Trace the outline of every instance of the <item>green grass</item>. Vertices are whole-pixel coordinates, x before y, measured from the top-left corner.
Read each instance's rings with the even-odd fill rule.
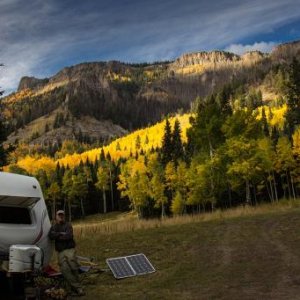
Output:
[[[98,224],[103,222],[120,220],[125,219],[127,219],[134,215],[131,213],[125,212],[121,212],[115,211],[117,212],[110,212],[106,214],[98,214],[90,215],[82,219],[79,219],[74,222],[73,225],[80,225],[78,226],[85,225]]]
[[[98,275],[90,275],[89,280],[90,284],[86,285],[87,296],[83,299],[265,299],[300,299],[300,210],[298,202],[283,202],[278,205],[267,205],[256,208],[239,209],[225,212],[218,212],[206,216],[168,220],[158,223],[151,222],[143,227],[121,227],[117,230],[108,231],[96,230],[97,226],[93,225],[93,230],[79,231],[80,224],[75,226],[79,255],[94,256],[102,268],[106,268],[105,258],[141,253],[146,254],[158,272],[153,274],[120,280],[115,280],[111,273],[102,273]],[[91,217],[93,223],[98,217]],[[119,222],[124,222],[123,217]]]

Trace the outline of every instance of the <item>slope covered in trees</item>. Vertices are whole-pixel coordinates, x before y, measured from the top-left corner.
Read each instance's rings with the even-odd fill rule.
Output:
[[[300,177],[299,160],[300,147],[299,110],[299,62],[295,59],[274,65],[255,83],[236,78],[215,92],[205,97],[197,97],[191,106],[189,113],[167,118],[156,125],[144,128],[109,143],[95,147],[74,141],[65,141],[62,145],[55,148],[31,147],[21,144],[12,149],[8,157],[9,164],[5,169],[14,172],[34,175],[39,179],[44,189],[49,207],[53,212],[58,207],[63,207],[68,210],[69,217],[85,215],[95,211],[104,212],[119,209],[133,209],[141,217],[178,215],[234,206],[241,204],[252,205],[265,201],[273,202],[283,198],[298,198]],[[117,69],[113,73],[108,69],[113,81],[117,80],[121,84],[133,81],[132,74],[118,64],[111,64],[115,68],[120,68],[124,74],[120,77]],[[226,59],[235,65],[240,63],[238,57],[217,53],[213,60]],[[72,68],[57,75],[56,79],[64,80],[66,75],[77,74],[77,68]],[[208,62],[213,57],[201,54],[191,59],[198,63],[205,58]],[[275,95],[273,99],[265,99],[262,90],[271,91],[270,95]],[[150,68],[147,74],[155,77]],[[265,59],[261,55],[256,62]],[[81,66],[83,72],[87,66]]]
[[[280,102],[262,103],[259,91],[236,85],[225,86],[221,91],[203,99],[196,99],[192,113],[166,119],[153,126],[136,131],[103,147],[72,154],[76,149],[66,143],[65,150],[56,153],[56,158],[36,153],[14,161],[8,168],[11,171],[33,174],[38,177],[44,188],[49,206],[54,211],[57,206],[68,208],[70,217],[88,214],[95,211],[105,212],[117,209],[133,209],[141,217],[176,215],[232,207],[240,204],[253,205],[262,202],[274,202],[284,198],[297,198],[299,193],[300,171],[300,129],[295,122],[291,132],[288,116],[296,113],[298,108],[289,100],[291,89],[298,91],[292,83],[300,70],[296,61],[289,66],[284,84],[285,91]],[[300,96],[296,92],[295,99]]]
[[[120,159],[126,159],[130,157],[156,150],[161,147],[164,130],[165,120],[149,127],[135,131],[132,133],[121,138],[117,139],[106,146],[79,153],[67,154],[61,158],[57,159],[40,155],[31,156],[27,155],[23,158],[21,153],[12,154],[17,161],[17,166],[32,174],[36,174],[40,168],[49,171],[55,169],[55,165],[58,163],[62,166],[74,168],[74,167],[79,165],[81,161],[84,162],[87,160],[94,163],[99,158],[102,151],[105,156],[109,155],[111,159],[117,162]],[[178,120],[182,129],[181,139],[186,142],[186,130],[190,125],[189,120],[190,114],[185,114],[177,117],[170,118],[170,122],[173,126],[176,120]],[[69,142],[65,142],[64,146],[67,146]],[[76,153],[76,147],[72,149]],[[60,155],[56,152],[56,157]],[[26,150],[25,153],[29,153]]]

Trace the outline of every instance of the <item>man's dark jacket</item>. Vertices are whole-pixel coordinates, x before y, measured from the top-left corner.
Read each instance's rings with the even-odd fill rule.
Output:
[[[49,237],[51,240],[55,240],[55,247],[56,251],[60,252],[67,249],[75,248],[75,242],[73,236],[73,229],[71,224],[66,222],[62,223],[57,223],[53,225],[52,226],[49,233]]]

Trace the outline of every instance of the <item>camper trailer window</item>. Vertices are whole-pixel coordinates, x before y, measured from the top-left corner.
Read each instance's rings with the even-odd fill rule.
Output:
[[[10,207],[0,206],[0,223],[11,224],[32,224],[29,208],[17,207]]]

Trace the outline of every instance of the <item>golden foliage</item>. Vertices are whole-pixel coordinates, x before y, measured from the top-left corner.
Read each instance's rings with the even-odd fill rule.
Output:
[[[64,80],[57,82],[53,83],[49,83],[42,88],[38,90],[34,93],[34,96],[43,95],[41,94],[47,93],[57,88],[64,86],[68,84],[69,80]]]
[[[265,110],[266,115],[268,123],[272,126],[275,126],[279,128],[279,129],[283,129],[284,123],[284,116],[287,110],[287,106],[285,103],[284,105],[277,107],[270,107],[265,105],[258,108],[258,114],[257,118],[261,120],[262,112],[263,107]],[[271,110],[271,114],[270,112]]]
[[[164,132],[165,121],[156,124],[150,127],[138,130],[126,136],[119,138],[103,148],[105,154],[106,156],[109,152],[113,160],[117,160],[120,158],[127,158],[143,149],[144,152],[148,152],[152,148],[161,147],[161,143]],[[39,169],[43,169],[47,172],[54,170],[58,162],[62,165],[71,167],[72,168],[80,164],[81,161],[85,162],[88,158],[89,161],[94,161],[99,158],[101,148],[96,148],[82,153],[68,154],[61,158],[56,160],[49,157],[32,157],[28,155],[20,159],[16,164],[31,174],[35,174]],[[184,142],[187,140],[186,135],[186,131],[190,126],[189,120],[190,114],[185,114],[183,115],[174,117],[169,119],[171,126],[174,126],[175,119],[177,118],[181,124],[182,138]],[[137,143],[138,136],[140,140],[140,146]],[[141,167],[137,165],[136,168]]]
[[[17,165],[23,169],[24,169],[29,173],[34,175],[38,172],[37,171],[41,169],[45,171],[49,174],[51,171],[55,169],[56,165],[55,161],[52,159],[48,157],[36,158],[30,156],[26,156],[26,157],[22,159],[17,162]]]
[[[119,138],[103,148],[105,155],[110,154],[113,160],[117,160],[120,158],[128,158],[132,153],[133,155],[142,148],[145,153],[151,150],[151,148],[161,147],[161,143],[164,132],[165,121],[156,124],[150,127],[138,130],[126,136]],[[95,161],[97,157],[98,159],[100,154],[101,148],[98,148],[79,154],[68,155],[63,158],[58,160],[61,165],[68,165],[71,167],[75,166],[79,164],[81,160],[85,162],[87,158],[88,160]],[[189,120],[190,114],[183,114],[185,115],[175,117],[170,119],[171,126],[173,126],[176,118],[179,120],[181,126],[182,134],[182,138],[184,142],[187,140],[186,135],[186,131],[190,126]],[[136,143],[138,136],[141,142],[139,147]]]
[[[130,82],[131,80],[131,78],[129,76],[115,73],[113,72],[109,72],[108,74],[108,78],[113,81],[120,82]]]
[[[110,154],[111,158],[115,161],[121,158],[128,158],[138,152],[139,154],[142,149],[145,154],[153,148],[160,148],[164,132],[165,120],[152,126],[143,129],[137,130],[128,135],[117,139],[108,145],[103,147],[105,155]],[[39,158],[28,156],[24,157],[17,162],[16,162],[18,166],[24,169],[29,173],[34,174],[40,169],[45,169],[46,171],[53,170],[58,162],[62,165],[71,167],[72,168],[79,165],[80,161],[84,162],[88,159],[90,161],[94,161],[99,158],[101,148],[97,148],[81,153],[68,154],[61,158],[56,160],[48,157],[43,157]],[[285,104],[284,106],[269,108],[268,106],[264,106],[268,123],[273,126],[277,126],[281,129],[283,128],[284,120],[284,115],[287,108]],[[171,125],[173,128],[176,117],[179,121],[181,126],[183,143],[187,141],[186,130],[191,126],[189,120],[191,114],[183,114],[169,119]],[[258,114],[257,118],[261,118],[262,107],[258,107]]]
[[[25,89],[18,92],[14,93],[9,96],[5,98],[4,98],[3,102],[6,104],[12,104],[21,100],[25,98],[28,98],[34,95],[32,90],[28,89]]]

